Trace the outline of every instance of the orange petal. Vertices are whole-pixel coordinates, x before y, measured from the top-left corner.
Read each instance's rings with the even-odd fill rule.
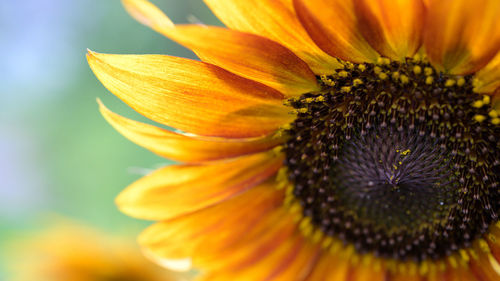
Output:
[[[253,188],[231,199],[203,210],[153,225],[144,231],[138,241],[157,257],[172,259],[180,259],[192,256],[196,260],[204,260],[211,256],[217,255],[242,239],[272,217],[275,210],[281,206],[284,197],[283,192],[276,189],[273,182],[269,181]],[[268,228],[271,225],[265,224]]]
[[[286,239],[280,241],[276,241],[272,250],[261,254],[255,262],[246,266],[241,266],[233,268],[225,268],[218,271],[211,271],[208,275],[204,276],[201,280],[206,281],[232,280],[245,281],[266,280],[275,281],[305,280],[304,279],[312,268],[318,252],[317,248],[310,245],[306,239],[299,233],[296,234]]]
[[[359,29],[372,47],[382,55],[397,60],[403,60],[407,57],[411,57],[417,52],[421,45],[423,28],[425,16],[425,6],[422,0],[381,0],[377,1],[369,0],[354,0],[356,11],[359,21]]]
[[[466,265],[462,265],[460,264],[456,265],[452,265],[448,264],[447,266],[446,279],[443,280],[464,281],[489,281],[487,280],[481,280],[475,277],[476,276],[472,273],[470,268]]]
[[[269,134],[284,124],[291,122],[294,117],[289,113],[289,109],[282,104],[283,96],[277,91],[262,84],[240,77],[214,65],[187,59],[161,55],[114,55],[89,52],[87,58],[92,69],[96,75],[109,90],[140,113],[153,120],[178,129],[201,135],[231,137],[255,137]]]
[[[163,14],[159,15],[158,9],[147,9],[142,7],[153,5],[143,0],[125,0],[124,4],[128,11],[141,22],[146,24],[161,33],[194,51],[203,61],[214,64],[239,75],[265,84],[289,96],[299,95],[319,89],[316,77],[307,64],[288,49],[273,41],[260,36],[218,27],[197,25],[183,25],[173,26],[170,20]]]
[[[423,0],[424,3],[427,9],[430,5],[431,1],[434,1],[432,0]]]
[[[364,38],[359,29],[356,15],[354,9],[354,5],[353,0],[293,0],[296,12],[303,25],[317,45],[326,52],[331,55],[342,59],[358,63],[365,62],[376,62],[378,55]]]
[[[279,91],[288,97],[293,96],[298,96],[305,93],[320,90],[316,77],[305,62],[288,49],[271,40],[255,35],[218,27],[187,25],[181,25],[173,29],[169,29],[164,34],[194,51],[203,61],[214,64],[239,75],[265,84]]]
[[[280,243],[287,240],[296,233],[297,224],[284,207],[280,206],[261,219],[258,223],[253,225],[244,235],[240,235],[230,243],[226,243],[216,251],[198,260],[200,265],[207,270],[216,272],[223,271],[228,271],[228,269],[239,270],[249,267],[255,264],[265,256],[269,254],[279,247]],[[216,242],[213,244],[221,244]]]
[[[439,69],[454,74],[468,74],[477,71],[483,67],[496,55],[500,48],[500,29],[498,26],[500,15],[500,1],[496,0],[479,0],[475,1],[465,0],[442,0],[440,1],[431,1],[427,14],[426,25],[426,30],[424,36],[424,43],[429,59]]]
[[[489,246],[491,250],[492,254],[499,263],[500,261],[500,223],[497,223],[492,226],[491,226],[488,234],[486,235],[486,239]]]
[[[492,93],[500,87],[500,53],[498,53],[492,61],[477,73],[475,75],[477,85],[475,86],[474,91],[480,93]]]
[[[205,2],[215,14],[225,25],[232,29],[251,33],[263,36],[282,44],[291,50],[307,63],[316,74],[331,74],[333,71],[341,66],[336,59],[323,52],[311,39],[297,18],[291,2],[291,0],[256,0],[252,1],[214,0],[204,0]]]
[[[138,180],[122,192],[116,199],[117,204],[122,211],[131,216],[146,219],[156,220],[167,219],[202,209],[228,199],[262,182],[277,172],[282,165],[283,155],[278,155],[273,151],[269,151],[239,158],[229,161],[220,162],[204,165],[171,165],[158,170]]]
[[[489,247],[485,241],[479,240],[473,248],[469,250],[472,256],[469,263],[470,269],[474,274],[478,280],[485,281],[495,281],[500,280],[500,265],[498,261],[494,258],[490,251]]]
[[[108,109],[99,101],[100,110],[106,120],[118,131],[133,142],[169,159],[182,162],[195,163],[235,157],[258,152],[268,150],[284,142],[286,136],[275,134],[263,137],[248,139],[230,139],[210,137],[189,136],[177,133],[151,125],[139,122],[126,118],[114,113]]]
[[[390,273],[388,276],[387,281],[430,281],[430,280],[421,276],[420,275],[420,274],[416,272],[411,272],[413,273]]]
[[[363,256],[362,258],[363,260],[358,264],[353,264],[350,269],[347,275],[348,275],[347,280],[358,281],[386,281],[388,273],[384,268],[382,268],[380,264],[376,265],[375,266],[374,262],[380,262],[380,258],[375,258],[372,256]]]
[[[347,275],[349,268],[349,261],[335,256],[329,253],[324,253],[324,255],[320,257],[319,261],[312,273],[305,281],[341,281],[347,280]]]

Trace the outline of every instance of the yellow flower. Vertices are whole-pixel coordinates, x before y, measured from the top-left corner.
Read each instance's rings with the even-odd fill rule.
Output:
[[[25,281],[164,281],[185,281],[187,276],[171,272],[147,260],[135,246],[134,242],[122,237],[106,235],[88,227],[66,222],[58,222],[56,225],[41,232],[18,239],[12,243],[10,249],[14,253],[9,256],[13,278],[8,280]]]
[[[228,28],[200,25],[176,25],[156,7],[144,0],[123,0],[125,7],[137,20],[194,51],[202,61],[159,55],[113,55],[88,52],[88,61],[95,74],[110,91],[140,113],[157,122],[185,132],[179,133],[126,119],[101,106],[104,117],[126,137],[158,154],[183,163],[160,169],[134,183],[119,195],[117,203],[122,211],[134,217],[160,221],[145,231],[139,239],[149,255],[165,262],[190,259],[202,272],[199,280],[305,280],[309,281],[378,280],[455,280],[488,281],[500,280],[500,224],[498,218],[500,203],[499,95],[494,94],[500,85],[500,0],[254,0],[204,0]]]

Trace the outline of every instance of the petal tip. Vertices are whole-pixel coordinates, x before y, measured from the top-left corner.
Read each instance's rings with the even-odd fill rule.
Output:
[[[150,2],[146,0],[122,0],[122,4],[128,13],[135,19],[139,22],[156,30],[161,29],[161,27],[174,27],[173,23],[160,9]]]

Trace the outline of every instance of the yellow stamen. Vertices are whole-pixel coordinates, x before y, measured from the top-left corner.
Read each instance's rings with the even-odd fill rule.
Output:
[[[457,82],[453,79],[448,79],[445,83],[445,87],[451,87],[455,85],[456,83]]]
[[[362,80],[358,78],[359,79],[354,79],[353,82],[353,86],[357,87],[358,86],[363,84],[363,81]]]
[[[482,100],[478,100],[476,101],[471,105],[476,108],[481,108],[484,104]]]
[[[404,75],[401,75],[400,79],[403,84],[407,84],[409,81],[409,80],[408,76]]]
[[[485,104],[489,104],[491,100],[490,96],[488,95],[484,95],[483,98],[483,103]]]
[[[419,74],[422,72],[422,68],[421,67],[417,65],[418,66],[414,66],[413,71],[414,73],[418,75]]]
[[[385,73],[381,73],[378,75],[381,80],[386,80],[388,77],[389,76]]]
[[[462,77],[457,80],[457,85],[461,87],[462,86],[465,84],[466,80]]]
[[[349,86],[345,86],[341,88],[341,92],[345,93],[349,93],[351,91],[351,87]]]
[[[428,85],[429,85],[433,84],[434,80],[434,77],[430,76],[429,75],[426,79],[425,83]]]
[[[478,114],[474,116],[474,120],[480,123],[484,121],[486,118],[486,116]]]

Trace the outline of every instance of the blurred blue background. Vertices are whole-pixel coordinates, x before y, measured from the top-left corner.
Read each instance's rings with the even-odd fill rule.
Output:
[[[144,120],[106,90],[95,77],[88,66],[85,57],[86,49],[107,53],[166,54],[194,58],[192,53],[133,20],[124,10],[119,0],[33,0],[17,1],[5,0],[0,2],[0,51],[1,61],[0,90],[0,240],[7,244],[9,239],[40,228],[45,217],[55,214],[66,216],[110,232],[134,236],[148,223],[129,218],[119,212],[114,204],[114,198],[122,189],[148,171],[169,162],[131,143],[112,129],[99,114],[96,100],[98,96],[111,110],[135,119]],[[152,0],[176,23],[199,21],[209,24],[220,24],[201,0]],[[0,280],[5,280],[2,276],[0,269]]]

